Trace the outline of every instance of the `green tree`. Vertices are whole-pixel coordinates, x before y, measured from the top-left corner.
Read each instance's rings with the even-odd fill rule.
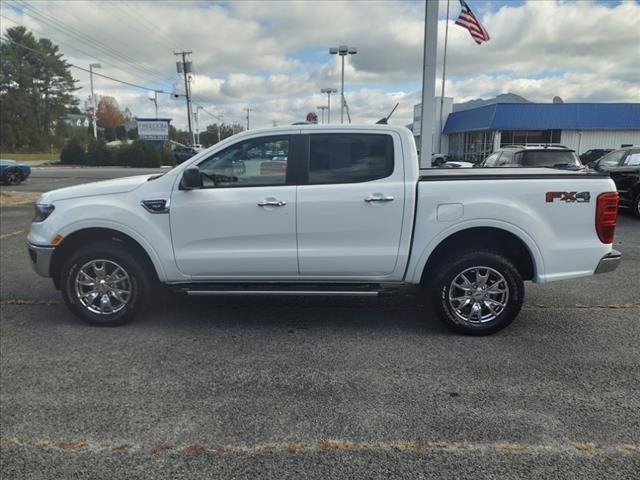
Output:
[[[46,38],[38,39],[23,26],[9,28],[5,32],[6,39],[0,47],[0,140],[3,150],[46,150],[53,142],[57,124],[64,121],[66,114],[79,103],[72,94],[77,89],[68,65],[56,45]]]

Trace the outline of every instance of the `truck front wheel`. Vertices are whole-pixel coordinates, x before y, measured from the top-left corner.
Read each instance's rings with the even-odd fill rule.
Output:
[[[86,246],[73,253],[67,260],[62,270],[61,287],[65,302],[75,315],[90,324],[102,326],[114,326],[123,324],[132,319],[140,308],[145,305],[148,297],[148,276],[139,261],[120,245],[115,243],[98,243]]]
[[[472,335],[486,335],[494,333],[506,327],[516,318],[523,304],[524,292],[523,280],[518,270],[508,259],[497,253],[488,251],[470,251],[464,253],[454,260],[441,263],[436,270],[434,280],[431,285],[434,304],[442,321],[451,328],[461,333]]]

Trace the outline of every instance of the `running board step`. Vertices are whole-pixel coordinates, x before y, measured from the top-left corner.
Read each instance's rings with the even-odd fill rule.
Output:
[[[243,295],[266,296],[377,296],[394,293],[394,289],[387,289],[375,284],[333,284],[329,285],[325,284],[191,284],[184,286],[177,286],[178,290],[190,296],[226,296]]]

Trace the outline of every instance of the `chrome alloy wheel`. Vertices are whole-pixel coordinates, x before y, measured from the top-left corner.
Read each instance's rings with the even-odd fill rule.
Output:
[[[482,324],[495,320],[506,308],[509,300],[509,286],[503,275],[494,269],[484,266],[476,266],[467,269],[456,276],[450,284],[448,299],[450,306],[457,317],[465,323]]]
[[[95,314],[104,315],[114,314],[125,308],[131,297],[132,285],[129,275],[121,266],[111,260],[97,259],[84,264],[78,271],[75,278],[75,291],[78,301],[87,309]]]

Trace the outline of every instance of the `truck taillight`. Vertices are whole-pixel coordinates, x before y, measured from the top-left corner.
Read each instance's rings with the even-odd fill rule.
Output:
[[[596,211],[596,230],[599,238],[602,243],[607,244],[613,243],[614,235],[616,224],[618,209],[618,202],[619,196],[618,192],[608,192],[600,194],[597,198]]]

